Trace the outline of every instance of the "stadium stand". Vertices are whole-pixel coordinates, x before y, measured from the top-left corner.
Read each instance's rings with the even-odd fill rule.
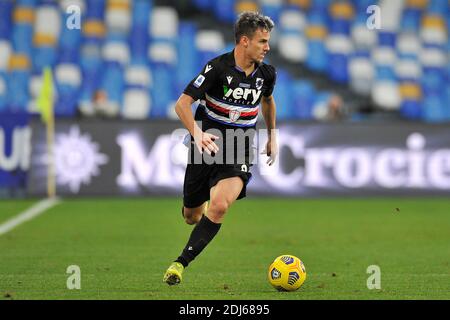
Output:
[[[182,17],[169,1],[135,0],[58,1],[44,0],[0,0],[0,111],[16,112],[21,111],[36,112],[36,101],[41,85],[43,68],[51,65],[55,76],[56,115],[60,117],[90,116],[121,117],[129,119],[174,118],[173,105],[183,88],[209,59],[234,47],[220,28],[201,29],[197,23]],[[230,28],[239,13],[246,10],[257,10],[271,16],[277,24],[273,37],[272,49],[286,62],[327,79],[329,85],[325,88],[319,87],[309,77],[293,73],[291,68],[278,66],[278,80],[275,95],[279,106],[279,119],[326,120],[324,109],[334,95],[334,87],[343,87],[373,104],[378,112],[388,112],[406,119],[430,122],[450,121],[450,86],[449,39],[450,9],[448,0],[391,0],[387,1],[351,0],[332,1],[328,0],[261,0],[257,1],[223,0],[215,1],[193,0],[184,2]],[[367,24],[373,13],[367,7],[377,4],[382,14],[381,29],[372,30]],[[81,29],[67,27],[66,22],[73,16],[69,8],[74,5],[81,10]]]

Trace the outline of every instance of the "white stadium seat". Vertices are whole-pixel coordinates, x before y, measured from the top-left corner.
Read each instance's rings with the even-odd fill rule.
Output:
[[[399,78],[405,78],[410,79],[421,80],[420,79],[422,75],[422,70],[421,66],[417,61],[410,59],[404,59],[402,60],[401,60],[396,64],[395,69],[396,73]]]
[[[12,53],[12,48],[10,42],[5,40],[0,40],[0,71],[6,71],[8,68],[9,60]]]
[[[125,91],[124,98],[124,106],[122,112],[122,116],[127,119],[139,120],[140,119],[146,119],[149,114],[151,106],[151,101],[149,96],[148,91],[137,89],[130,89]]]
[[[355,45],[355,48],[360,49],[370,49],[376,46],[378,41],[378,35],[376,31],[368,29],[366,25],[364,24],[358,24],[353,27],[352,26],[351,33],[352,39]]]
[[[378,47],[372,51],[372,58],[375,64],[377,65],[381,65],[394,66],[397,60],[397,55],[395,50],[389,47]]]
[[[125,72],[125,82],[130,85],[137,85],[142,86],[146,88],[151,88],[152,84],[152,76],[150,71],[148,68],[141,66],[132,66],[134,65],[127,67],[126,71]]]
[[[80,69],[78,65],[74,64],[59,64],[55,69],[55,79],[60,83],[62,83],[70,85],[74,87],[78,87],[80,86],[82,81],[82,77]]]
[[[102,49],[102,57],[107,61],[116,61],[123,65],[127,65],[128,64],[130,60],[130,56],[129,47],[125,42],[114,41],[110,41],[105,43]]]
[[[308,52],[308,48],[306,40],[303,35],[288,34],[284,35],[281,35],[279,39],[278,46],[281,57],[282,55],[286,59],[292,62],[298,63],[299,62],[303,62],[306,60]]]
[[[286,10],[281,13],[280,18],[279,28],[282,30],[294,31],[303,32],[307,24],[307,21],[305,15],[301,12],[297,10]]]
[[[56,7],[48,5],[40,6],[36,9],[36,16],[34,25],[34,29],[36,34],[43,34],[52,36],[55,40],[59,38],[61,27],[61,17],[60,13]]]
[[[399,88],[397,83],[392,81],[379,81],[374,84],[372,91],[372,99],[375,104],[382,109],[389,110],[399,110],[402,100]]]
[[[159,37],[171,39],[175,39],[178,34],[178,26],[179,22],[178,15],[175,9],[170,7],[154,7],[153,11],[152,9],[149,25],[149,34],[153,37]]]
[[[225,48],[225,42],[223,34],[221,32],[212,30],[202,30],[197,33],[196,38],[196,47],[201,51],[208,51],[217,52]]]
[[[358,93],[364,95],[370,95],[375,75],[374,67],[371,61],[367,58],[355,58],[350,61],[349,65],[350,85],[353,90]]]
[[[81,13],[84,13],[86,9],[86,4],[85,0],[60,0],[59,5],[60,3],[60,7],[63,12],[67,12],[67,9],[72,6],[74,6],[80,8]]]
[[[414,55],[418,57],[420,53],[422,46],[420,39],[418,38],[416,34],[409,32],[404,32],[406,33],[402,33],[398,36],[397,45],[397,50],[402,54],[410,54]]]
[[[436,48],[426,48],[428,49],[423,49],[420,54],[419,58],[422,65],[429,67],[443,67],[447,65],[448,61],[447,62],[447,57],[444,51],[441,50]]]
[[[149,49],[148,54],[150,59],[155,62],[160,62],[167,63],[172,65],[177,63],[177,52],[175,46],[172,44],[164,42],[155,42],[157,43],[152,43],[149,47]]]

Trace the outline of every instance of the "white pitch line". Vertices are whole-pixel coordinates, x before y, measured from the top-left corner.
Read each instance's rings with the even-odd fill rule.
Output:
[[[0,225],[0,236],[10,231],[19,225],[34,218],[54,206],[61,202],[59,198],[49,198],[40,201],[28,209]]]

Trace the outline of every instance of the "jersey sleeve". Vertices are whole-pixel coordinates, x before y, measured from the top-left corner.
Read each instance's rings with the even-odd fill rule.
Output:
[[[270,77],[268,83],[267,87],[263,94],[266,97],[270,97],[272,94],[273,93],[276,82],[277,75],[276,72],[275,68],[273,66],[269,66]]]
[[[199,74],[188,84],[184,90],[184,93],[190,96],[195,100],[204,99],[205,93],[209,91],[213,86],[217,79],[218,72],[217,65],[210,61],[205,66]]]

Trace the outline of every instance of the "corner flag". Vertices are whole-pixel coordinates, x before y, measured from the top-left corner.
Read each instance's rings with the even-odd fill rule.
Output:
[[[42,87],[37,102],[38,109],[41,114],[41,120],[46,124],[47,138],[47,157],[48,161],[47,184],[47,194],[50,199],[56,196],[55,170],[54,157],[54,141],[55,129],[54,116],[53,103],[54,105],[53,96],[54,91],[52,72],[50,67],[46,67],[44,70]]]
[[[54,116],[53,113],[53,80],[51,68],[47,67],[44,70],[42,87],[37,102],[38,109],[40,112],[42,121],[48,125],[52,121]]]

